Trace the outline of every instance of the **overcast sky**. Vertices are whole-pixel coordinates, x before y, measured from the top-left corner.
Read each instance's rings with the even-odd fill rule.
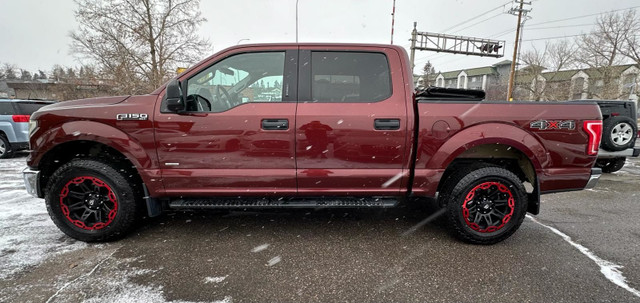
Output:
[[[508,10],[513,4],[504,0],[396,0],[396,11],[394,43],[408,48],[410,36],[414,21],[418,22],[418,31],[441,32],[452,34],[506,40],[505,57],[498,59],[426,52],[418,52],[416,56],[416,73],[429,59],[437,71],[444,71],[490,65],[498,61],[511,58],[515,33],[516,17],[502,12]],[[54,64],[77,67],[81,63],[69,53],[69,32],[77,27],[74,17],[75,3],[71,0],[0,0],[0,63],[10,63],[33,72],[39,69],[49,71]],[[295,0],[201,0],[201,11],[208,20],[201,29],[201,34],[212,42],[215,52],[238,43],[295,42]],[[359,1],[355,0],[299,0],[299,42],[333,42],[390,43],[392,0]],[[532,44],[543,45],[545,40],[525,41],[532,39],[574,35],[589,31],[597,16],[536,25],[540,23],[639,6],[639,0],[533,0],[524,33],[524,49],[530,48]],[[448,28],[486,12],[482,16],[452,29]],[[511,28],[513,32],[496,37]]]

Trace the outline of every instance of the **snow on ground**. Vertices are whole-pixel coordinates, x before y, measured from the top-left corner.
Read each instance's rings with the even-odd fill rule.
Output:
[[[98,245],[76,241],[63,234],[50,219],[43,200],[31,197],[25,190],[21,172],[26,166],[24,157],[8,159],[0,159],[0,279],[11,279],[12,275],[22,271],[28,270],[30,266],[35,266],[47,259],[63,253]],[[135,260],[130,258],[119,259],[114,256],[117,249],[110,254],[105,255],[91,270],[71,280],[56,280],[52,295],[47,302],[151,302],[158,303],[167,302],[161,285],[139,285],[130,280],[141,275],[150,274],[150,271],[138,269],[131,265]],[[221,283],[227,276],[220,277],[208,277],[204,283]],[[212,302],[227,303],[232,302],[232,298],[227,296]],[[170,301],[175,302],[189,303],[185,301]],[[30,287],[25,284],[25,290]],[[109,274],[103,275],[106,270]]]
[[[21,171],[26,166],[24,157],[8,159],[0,159],[0,279],[4,279],[17,272],[29,266],[37,264],[51,256],[85,247],[84,243],[76,241],[64,235],[53,223],[50,219],[43,200],[34,198],[27,194],[23,184]]]

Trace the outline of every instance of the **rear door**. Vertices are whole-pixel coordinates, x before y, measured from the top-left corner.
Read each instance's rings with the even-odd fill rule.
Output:
[[[407,112],[402,69],[397,51],[386,48],[354,48],[347,51],[337,46],[320,48],[300,47],[300,63],[299,100],[296,117],[296,157],[299,195],[397,195],[400,191],[407,144]],[[398,67],[393,73],[390,66]]]
[[[271,195],[275,193],[296,193],[294,135],[296,103],[295,91],[297,78],[297,47],[284,47],[278,50],[254,48],[223,53],[213,59],[202,68],[180,78],[186,100],[187,111],[182,113],[167,112],[164,102],[155,118],[157,150],[166,192],[171,195],[207,196]]]

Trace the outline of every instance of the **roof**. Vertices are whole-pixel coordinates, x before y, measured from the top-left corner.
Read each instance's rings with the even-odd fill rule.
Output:
[[[498,62],[492,65],[494,67],[504,65],[511,65],[512,61],[508,60],[505,60]]]
[[[440,74],[446,79],[456,79],[460,73],[464,71],[469,77],[484,75],[496,75],[498,74],[496,70],[492,67],[488,66],[484,67],[482,67],[460,70],[452,71],[441,73]]]

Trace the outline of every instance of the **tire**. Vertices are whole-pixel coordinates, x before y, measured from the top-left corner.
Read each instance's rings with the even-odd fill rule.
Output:
[[[604,159],[600,159],[596,161],[596,165],[594,166],[601,168],[603,173],[612,173],[618,171],[622,168],[624,167],[626,161],[626,157],[617,157],[619,158]]]
[[[13,151],[10,143],[6,137],[2,134],[0,134],[0,159],[10,158],[13,154]]]
[[[608,151],[620,151],[634,146],[637,135],[637,122],[628,117],[620,116],[613,117],[610,117],[604,121],[601,146]]]
[[[120,167],[116,164],[96,160],[76,159],[62,166],[54,172],[45,191],[45,200],[48,212],[53,221],[63,233],[75,239],[87,242],[102,242],[114,240],[124,237],[132,230],[137,219],[141,217],[141,197],[136,182],[130,176],[126,169]]]
[[[445,205],[451,232],[458,238],[468,243],[485,245],[498,243],[510,237],[519,227],[523,222],[527,207],[527,194],[521,180],[512,172],[500,167],[489,165],[476,165],[452,174],[445,182],[441,195],[442,199],[441,203]]]

